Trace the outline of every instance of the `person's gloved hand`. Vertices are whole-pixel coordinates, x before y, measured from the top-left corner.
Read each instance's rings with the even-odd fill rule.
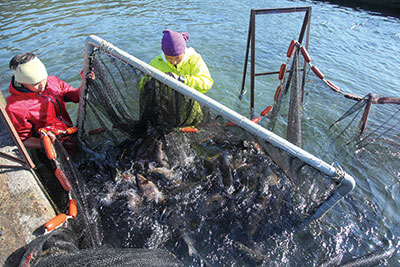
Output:
[[[166,72],[165,74],[175,79],[178,79],[180,77],[176,74],[171,72]]]
[[[47,131],[47,135],[48,135],[52,143],[54,144],[55,141],[57,137],[52,131]]]

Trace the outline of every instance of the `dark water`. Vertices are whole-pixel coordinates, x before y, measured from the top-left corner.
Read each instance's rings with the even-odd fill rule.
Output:
[[[17,52],[32,51],[37,53],[46,64],[49,74],[56,75],[78,87],[78,71],[82,65],[84,41],[89,34],[95,34],[146,62],[160,52],[161,31],[167,27],[182,31],[188,31],[190,35],[190,45],[200,52],[207,63],[215,83],[209,96],[244,114],[248,114],[248,93],[241,104],[237,99],[240,89],[250,9],[312,5],[310,52],[313,61],[329,80],[333,81],[345,91],[363,96],[371,92],[383,96],[398,96],[400,64],[399,65],[400,43],[399,17],[321,2],[305,1],[230,1],[226,3],[219,1],[137,1],[122,2],[108,1],[101,3],[93,1],[14,1],[0,4],[1,30],[0,53],[2,58],[0,80],[3,95],[7,96],[7,89],[10,77],[8,62]],[[303,148],[329,162],[337,162],[348,172],[356,178],[357,187],[349,196],[317,223],[312,226],[307,236],[294,237],[286,232],[271,245],[277,247],[268,254],[276,256],[273,262],[288,266],[318,264],[324,259],[312,257],[320,245],[327,253],[326,258],[343,254],[348,258],[357,257],[386,246],[390,243],[397,246],[399,234],[399,194],[400,164],[398,115],[389,122],[394,127],[374,143],[360,150],[351,145],[346,145],[355,132],[354,125],[348,132],[336,139],[347,123],[328,129],[330,125],[350,107],[351,103],[327,91],[326,87],[310,73],[306,90],[310,93],[306,99]],[[273,15],[257,19],[257,72],[276,70],[286,60],[285,53],[290,40],[297,38],[302,19],[302,14],[289,15]],[[277,84],[277,77],[256,79],[257,96],[256,112],[260,112],[271,103]],[[383,124],[399,107],[386,105],[373,107],[368,123],[367,129],[371,131]],[[301,251],[309,251],[309,260],[302,262],[293,261],[293,252],[301,247]],[[400,257],[397,252],[385,265],[396,266],[400,264]],[[71,106],[72,114],[76,106]]]

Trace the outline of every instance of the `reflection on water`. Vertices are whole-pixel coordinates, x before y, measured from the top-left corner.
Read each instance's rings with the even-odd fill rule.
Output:
[[[378,15],[317,1],[231,1],[223,4],[219,1],[133,1],[124,2],[105,1],[16,1],[0,3],[1,32],[0,43],[1,68],[0,83],[2,93],[6,96],[11,73],[8,69],[8,62],[17,52],[32,51],[38,54],[47,67],[49,74],[56,75],[77,87],[79,83],[78,71],[82,65],[83,44],[87,35],[95,34],[147,62],[158,54],[162,29],[167,27],[190,32],[190,45],[202,54],[209,67],[215,83],[208,95],[244,114],[248,113],[248,94],[241,104],[237,99],[241,82],[250,8],[261,8],[312,5],[310,52],[315,63],[329,79],[338,84],[343,90],[363,96],[371,92],[383,95],[398,96],[399,70],[398,54],[400,54],[398,18]],[[306,265],[343,256],[346,260],[386,246],[391,240],[397,240],[399,235],[399,154],[398,149],[399,135],[396,127],[382,138],[355,154],[355,148],[346,144],[351,133],[332,142],[344,127],[328,128],[349,106],[338,98],[322,91],[323,86],[311,78],[308,100],[317,105],[305,107],[307,114],[304,121],[304,148],[328,162],[339,162],[347,172],[356,177],[357,187],[348,197],[321,220],[311,225],[307,231],[299,233],[284,231],[278,236],[273,235],[266,243],[240,244],[230,246],[245,252],[249,246],[253,253],[258,253],[284,265]],[[280,16],[261,19],[258,25],[267,25],[258,42],[262,65],[260,71],[277,69],[284,60],[287,47],[294,34],[296,28]],[[276,79],[266,80],[258,79],[256,85],[260,89],[256,105],[260,112],[272,98],[277,84]],[[373,129],[385,120],[385,114],[392,114],[396,107],[374,107],[367,126]],[[154,224],[152,231],[163,233],[152,237],[147,245],[159,243],[169,238],[164,224]],[[127,204],[135,206],[133,191],[128,191],[124,197],[133,200],[122,206],[128,214],[132,211]],[[112,190],[104,186],[101,199],[112,199]],[[396,254],[386,265],[399,266],[400,257]],[[123,247],[132,244],[129,235],[121,238]],[[127,218],[126,227],[139,227]],[[186,242],[191,236],[182,235],[181,242]],[[322,105],[325,99],[333,106]],[[228,239],[218,241],[228,243],[233,240]],[[217,194],[214,204],[221,200]],[[158,217],[163,212],[156,209]],[[198,218],[188,218],[197,223]],[[195,249],[202,251],[195,242]],[[76,106],[70,106],[73,114]],[[291,22],[300,19],[296,16]],[[104,181],[105,185],[112,181]],[[109,214],[114,214],[111,208]]]

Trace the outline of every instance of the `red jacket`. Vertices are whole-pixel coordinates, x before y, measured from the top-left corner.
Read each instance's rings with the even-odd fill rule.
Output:
[[[9,87],[9,91],[11,94],[7,99],[7,103],[6,110],[12,122],[22,141],[23,141],[30,137],[39,137],[37,130],[44,127],[65,130],[69,127],[73,126],[71,119],[67,111],[65,102],[79,102],[79,90],[73,87],[67,83],[54,76],[48,76],[45,90],[41,93],[35,93],[23,87],[14,87],[14,76],[12,79]]]

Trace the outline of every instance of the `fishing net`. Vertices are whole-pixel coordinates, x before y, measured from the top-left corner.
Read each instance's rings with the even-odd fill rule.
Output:
[[[70,184],[72,189],[69,192],[63,191],[63,187],[59,187],[56,193],[53,188],[51,199],[56,194],[64,198],[64,201],[57,201],[56,204],[61,213],[68,214],[68,196],[76,201],[78,216],[67,220],[61,228],[52,232],[44,232],[45,228],[40,236],[24,247],[12,254],[7,261],[6,266],[23,266],[36,263],[41,258],[48,253],[52,254],[60,251],[69,252],[81,249],[97,248],[101,246],[102,242],[102,231],[96,203],[90,190],[87,186],[87,182],[80,174],[71,160],[71,156],[65,149],[63,145],[57,140],[54,141],[54,148],[56,153],[55,164],[48,163],[53,172],[56,168],[62,171],[67,179],[66,183]],[[48,184],[60,184],[55,175],[49,175],[43,179],[47,179]],[[42,231],[37,231],[38,235]]]
[[[134,266],[138,265],[143,266],[180,266],[178,262],[173,258],[171,254],[166,251],[155,249],[132,249],[96,248],[89,248],[83,249],[79,247],[79,241],[75,238],[76,234],[76,230],[72,230],[71,227],[61,227],[48,234],[40,236],[27,245],[14,252],[5,262],[5,266],[97,266]]]
[[[98,213],[97,206],[91,191],[88,187],[86,179],[82,176],[73,163],[70,155],[59,141],[55,140],[54,146],[57,157],[56,159],[58,168],[64,173],[71,185],[72,189],[69,193],[72,199],[75,199],[77,203],[77,217],[68,221],[76,235],[76,239],[78,240],[77,245],[80,248],[95,248],[101,246],[102,242],[102,232],[100,219]],[[68,213],[65,209],[63,212]]]
[[[85,177],[95,177],[89,183],[96,196],[103,224],[105,242],[126,248],[167,249],[185,263],[196,264],[207,264],[262,263],[270,252],[268,247],[274,242],[272,237],[305,223],[322,204],[334,194],[340,184],[340,177],[329,177],[297,158],[238,127],[226,127],[227,120],[189,97],[183,95],[155,78],[145,75],[137,68],[118,59],[106,50],[95,48],[90,57],[90,68],[95,74],[95,80],[88,80],[85,114],[82,125],[81,145],[85,158],[79,168]],[[187,125],[198,133],[192,133],[182,131]],[[262,252],[255,248],[253,244],[262,244]]]
[[[201,122],[203,117],[203,112],[198,103],[178,93],[164,84],[151,77],[142,75],[141,71],[105,53],[96,52],[92,56],[91,68],[97,78],[88,80],[88,96],[87,106],[83,123],[83,131],[91,137],[84,139],[92,143],[92,148],[96,138],[92,136],[106,136],[117,143],[129,136],[134,138],[149,131],[149,125],[153,130],[166,131],[178,127],[195,126]]]
[[[281,81],[282,90],[276,90],[271,111],[262,122],[263,126],[299,146],[303,146],[302,134],[313,131],[314,126],[326,132],[320,133],[321,142],[334,143],[341,137],[346,146],[350,145],[356,150],[364,147],[382,137],[394,141],[397,133],[395,129],[398,125],[398,118],[400,99],[395,97],[383,97],[372,94],[361,96],[344,92],[332,82],[326,79],[323,73],[308,61],[308,66],[304,58],[310,58],[308,54],[304,56],[301,51],[307,51],[297,43],[297,48],[287,64],[287,69]],[[306,151],[311,144],[305,143]],[[375,109],[373,104],[382,104]],[[330,118],[338,118],[330,122]],[[311,139],[305,137],[305,141]],[[367,121],[370,126],[366,127]],[[263,108],[259,106],[255,109]],[[368,120],[369,116],[373,118]]]

